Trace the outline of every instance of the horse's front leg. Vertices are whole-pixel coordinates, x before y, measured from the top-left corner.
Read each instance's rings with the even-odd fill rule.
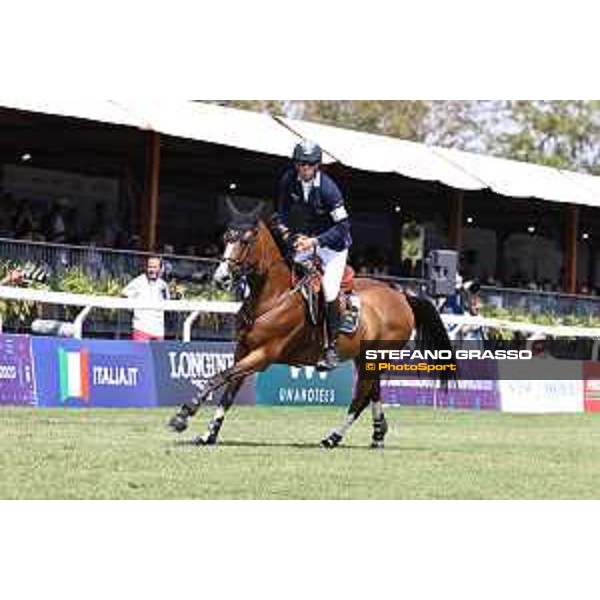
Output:
[[[241,386],[245,378],[240,378],[228,384],[215,410],[213,417],[209,422],[206,431],[202,435],[195,438],[194,443],[198,445],[214,445],[217,443],[219,434],[225,418],[225,414],[233,404]]]
[[[190,402],[183,404],[175,415],[169,420],[168,425],[175,432],[180,433],[186,430],[188,426],[189,419],[194,416],[211,392],[218,389],[229,381],[234,371],[235,366],[217,374],[207,381],[203,389]]]
[[[192,401],[181,406],[179,410],[169,421],[169,427],[176,432],[180,433],[187,429],[189,418],[194,416],[201,405],[206,399],[210,393],[216,391],[224,385],[243,381],[245,377],[255,372],[263,369],[270,363],[269,354],[263,349],[257,349],[247,355],[231,368],[221,372],[209,379],[204,388]]]

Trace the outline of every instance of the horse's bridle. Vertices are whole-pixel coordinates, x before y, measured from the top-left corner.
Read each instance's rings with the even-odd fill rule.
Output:
[[[239,243],[243,245],[242,250],[237,258],[222,258],[229,263],[235,283],[244,277],[250,277],[257,272],[257,265],[265,262],[263,256],[253,264],[248,264],[247,259],[253,243],[256,242],[258,231],[249,229],[241,230],[229,229],[224,236],[225,243]],[[298,291],[298,287],[296,286],[279,296],[268,309],[258,314],[252,314],[250,323],[265,319],[279,304],[283,300]],[[274,260],[267,265],[263,265],[263,269],[268,272],[276,263],[281,262],[286,263],[285,258],[281,257]],[[250,230],[252,234],[243,239]]]
[[[252,245],[256,242],[258,230],[254,229],[229,229],[225,234],[224,239],[225,243],[238,243],[242,245],[242,249],[238,258],[223,258],[235,272],[235,276],[239,278],[253,274],[256,270],[256,266],[247,265],[247,261]],[[264,267],[267,271],[276,263],[281,261],[286,262],[282,257],[273,261]],[[255,262],[258,264],[263,262],[263,256]],[[252,235],[246,236],[247,232],[252,232]]]
[[[254,269],[249,267],[247,263],[247,259],[252,245],[256,238],[256,234],[247,237],[247,239],[244,239],[245,235],[252,230],[239,230],[231,229],[226,232],[224,239],[225,243],[239,243],[242,247],[240,254],[237,258],[225,258],[221,259],[228,263],[233,274],[238,278],[249,275]]]

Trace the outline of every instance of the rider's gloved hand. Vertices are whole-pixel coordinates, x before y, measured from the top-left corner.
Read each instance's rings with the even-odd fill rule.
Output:
[[[316,238],[309,237],[307,236],[301,235],[294,241],[294,248],[299,252],[304,252],[312,250],[316,247],[317,243]]]

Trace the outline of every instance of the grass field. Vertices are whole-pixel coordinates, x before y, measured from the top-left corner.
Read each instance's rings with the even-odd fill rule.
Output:
[[[0,408],[0,498],[113,499],[205,498],[220,499],[437,499],[600,498],[600,414],[528,416],[419,409],[387,409],[390,430],[385,451],[368,450],[371,428],[368,413],[352,428],[342,447],[330,452],[319,449],[317,443],[341,417],[344,410],[329,408],[233,408],[222,431],[222,444],[212,448],[198,448],[186,443],[193,433],[177,437],[167,431],[164,425],[172,410],[53,410]],[[201,432],[210,413],[204,410],[194,422],[194,430]]]

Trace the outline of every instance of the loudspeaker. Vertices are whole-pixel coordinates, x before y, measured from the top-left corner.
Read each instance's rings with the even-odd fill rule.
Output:
[[[429,295],[434,297],[447,296],[455,294],[457,268],[458,262],[458,253],[453,250],[431,250],[425,262],[426,270],[427,291]]]

